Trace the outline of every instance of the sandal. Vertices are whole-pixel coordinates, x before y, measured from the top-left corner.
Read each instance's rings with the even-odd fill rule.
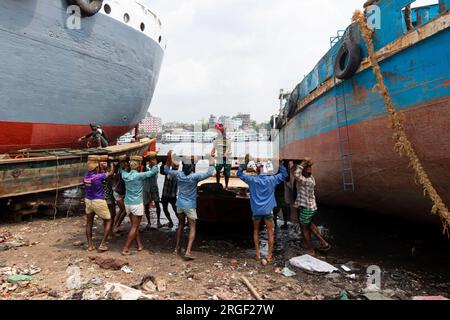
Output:
[[[331,246],[329,243],[327,246],[319,248],[320,249],[316,249],[320,252],[326,252],[330,251],[332,247]]]
[[[130,256],[131,254],[131,252],[129,251],[122,251],[121,255],[122,254],[124,256]]]
[[[110,250],[109,249],[106,245],[100,245],[98,248],[98,250],[102,252],[106,252]]]
[[[184,261],[192,261],[196,259],[192,256],[190,255],[184,255],[183,258]]]

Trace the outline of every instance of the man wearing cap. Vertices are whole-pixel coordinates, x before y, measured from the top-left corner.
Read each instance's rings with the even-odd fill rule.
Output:
[[[92,251],[95,250],[92,239],[92,231],[95,215],[97,215],[103,220],[104,230],[104,235],[101,244],[98,249],[101,251],[108,251],[107,242],[108,237],[111,231],[112,224],[110,211],[107,203],[105,199],[104,183],[107,178],[112,175],[112,170],[103,173],[99,173],[99,161],[103,161],[108,160],[95,156],[89,156],[87,164],[88,168],[88,172],[84,176],[83,180],[86,194],[85,200],[86,212],[87,216],[86,233],[88,245],[88,251]]]
[[[152,167],[147,167],[148,172],[137,172],[142,162],[143,157],[137,156],[132,156],[130,159],[130,172],[121,168],[120,171],[122,178],[125,183],[126,193],[124,202],[125,204],[126,213],[130,216],[132,226],[128,236],[128,238],[122,253],[124,255],[130,255],[129,250],[132,242],[136,240],[138,247],[138,251],[142,251],[144,248],[141,239],[139,228],[142,218],[144,215],[143,192],[143,183],[144,179],[153,177],[158,174],[158,169],[156,165],[156,158],[150,161]]]
[[[108,147],[109,143],[108,138],[105,131],[98,125],[94,123],[90,124],[91,129],[91,133],[78,139],[78,142],[81,142],[86,139],[90,139],[96,144],[98,148],[103,148]],[[89,146],[90,142],[88,142]]]
[[[277,185],[284,182],[288,176],[287,169],[281,164],[278,174],[272,176],[260,174],[264,171],[264,165],[250,160],[250,156],[248,154],[245,161],[246,165],[241,165],[237,174],[241,180],[248,184],[250,193],[250,201],[253,214],[254,230],[253,234],[256,251],[256,260],[261,260],[260,249],[260,241],[259,237],[261,221],[264,219],[267,228],[269,247],[267,260],[272,263],[273,259],[274,233],[273,213],[272,212],[276,206],[275,193],[275,189]],[[256,176],[245,175],[244,171],[247,167],[247,172],[256,172]]]
[[[219,135],[214,141],[213,150],[212,148],[211,155],[212,157],[216,157],[217,161],[215,169],[216,169],[216,180],[218,185],[220,182],[220,174],[222,169],[224,170],[225,184],[225,188],[228,188],[232,165],[231,164],[231,141],[227,138],[226,133],[225,127],[221,124],[215,124],[215,129],[218,131]]]
[[[187,217],[190,229],[188,245],[184,257],[185,260],[193,260],[192,249],[196,234],[197,206],[197,187],[198,183],[211,177],[214,172],[214,160],[211,156],[209,159],[209,167],[206,173],[193,173],[194,163],[183,163],[182,171],[171,170],[170,167],[179,166],[178,162],[173,159],[174,155],[170,150],[165,168],[165,173],[178,179],[178,197],[176,205],[179,222],[177,234],[175,254],[180,254],[181,248],[181,241],[185,225],[186,216]]]
[[[305,158],[300,165],[298,165],[294,174],[297,182],[297,193],[298,191],[297,199],[294,206],[298,208],[299,220],[304,240],[309,254],[314,256],[315,252],[312,241],[311,235],[314,234],[319,240],[322,246],[317,250],[324,252],[331,250],[331,245],[323,238],[313,220],[318,211],[315,195],[315,190],[316,182],[312,174],[312,168],[314,164],[311,158]]]

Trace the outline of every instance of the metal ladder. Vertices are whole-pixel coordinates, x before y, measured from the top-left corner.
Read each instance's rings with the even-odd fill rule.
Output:
[[[342,85],[342,103],[339,103],[338,83],[337,79],[333,74],[334,82],[334,93],[335,99],[336,115],[339,137],[340,155],[341,159],[343,188],[344,192],[349,191],[355,192],[355,187],[353,170],[352,159],[352,153],[350,143],[349,130],[347,112],[347,108],[345,96],[345,86],[343,82]],[[339,30],[336,37],[330,37],[330,45],[332,47],[340,41],[344,35],[345,30]],[[335,55],[332,60],[335,61]]]

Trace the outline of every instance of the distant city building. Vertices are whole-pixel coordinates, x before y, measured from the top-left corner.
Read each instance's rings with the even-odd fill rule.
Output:
[[[238,115],[233,118],[233,119],[238,120],[242,120],[242,129],[245,130],[250,129],[252,125],[251,116],[252,115],[248,114],[239,113]]]
[[[214,128],[214,127],[217,122],[217,118],[216,116],[211,114],[208,121],[208,128],[210,129]]]
[[[141,130],[145,133],[157,133],[161,131],[162,129],[162,119],[158,117],[155,117],[149,114],[148,113],[146,118],[142,120],[139,126]]]
[[[243,121],[239,119],[227,119],[223,124],[227,131],[235,131],[239,130],[242,126],[243,125]]]
[[[225,124],[226,121],[231,119],[231,117],[229,116],[225,116],[223,115],[219,117],[218,122],[222,124]]]

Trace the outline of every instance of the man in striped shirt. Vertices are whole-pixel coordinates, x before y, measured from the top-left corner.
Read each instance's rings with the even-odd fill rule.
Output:
[[[313,163],[311,158],[306,158],[297,168],[295,172],[295,176],[297,184],[298,195],[295,204],[299,211],[299,220],[302,231],[303,237],[310,255],[315,255],[315,251],[312,242],[311,233],[315,235],[319,239],[321,246],[317,251],[328,251],[331,249],[331,245],[325,241],[316,225],[314,224],[313,219],[318,211],[315,195],[315,190],[316,182],[312,174]]]

